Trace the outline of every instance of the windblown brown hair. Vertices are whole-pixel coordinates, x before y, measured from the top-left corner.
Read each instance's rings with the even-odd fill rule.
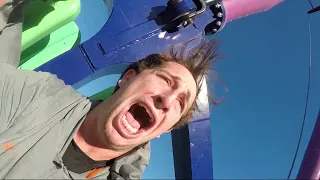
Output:
[[[192,75],[196,82],[197,89],[196,94],[196,99],[198,96],[202,86],[203,81],[213,70],[213,65],[220,57],[218,53],[218,42],[214,39],[210,40],[200,39],[193,39],[182,44],[178,44],[171,46],[169,53],[152,54],[134,63],[130,64],[122,74],[121,79],[128,70],[133,69],[138,73],[139,73],[146,69],[150,69],[159,67],[169,62],[174,62],[182,65],[188,69]],[[179,122],[175,124],[173,128],[178,128],[182,127],[187,124],[192,117],[195,110],[200,110],[196,100],[192,104],[190,109],[184,114]],[[189,45],[196,40],[200,40],[200,43],[195,47],[188,49]],[[215,104],[215,102],[209,97],[209,101]],[[114,92],[118,90],[119,86],[117,85]],[[178,49],[177,46],[181,46]]]

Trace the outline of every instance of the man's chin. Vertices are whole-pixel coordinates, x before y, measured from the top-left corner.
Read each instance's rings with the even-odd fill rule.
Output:
[[[111,134],[113,135],[109,135],[108,140],[107,139],[108,143],[110,149],[113,149],[117,151],[126,151],[130,150],[136,146],[137,146],[138,143],[135,143],[139,140],[137,139],[127,139],[123,137],[119,134]]]

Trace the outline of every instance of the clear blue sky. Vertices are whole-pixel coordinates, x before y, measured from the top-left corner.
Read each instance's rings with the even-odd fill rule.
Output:
[[[222,32],[217,35],[221,43],[221,51],[226,58],[216,64],[221,79],[229,89],[229,93],[223,93],[221,84],[216,84],[217,95],[225,96],[225,100],[219,106],[213,107],[211,112],[212,124],[212,136],[214,171],[214,177],[218,179],[223,178],[235,179],[246,178],[286,178],[289,170],[297,143],[302,121],[304,109],[307,83],[309,53],[308,28],[308,17],[305,13],[311,8],[307,0],[291,0],[283,3],[268,12],[258,14],[229,23]],[[320,22],[320,12],[313,15],[311,23],[313,44],[313,67],[309,106],[306,122],[306,126],[296,167],[292,177],[295,177],[312,130],[320,105],[320,54],[318,50],[320,46]],[[102,5],[102,0],[82,0],[82,11],[80,16],[76,21],[81,30],[83,39],[84,40],[96,33],[97,29],[103,25],[108,17],[104,16],[107,10]],[[172,150],[170,144],[170,136],[166,135],[160,139],[154,141],[152,165],[147,170],[145,178],[164,178],[173,177],[172,165],[160,158],[160,153],[170,154]],[[319,1],[313,0],[314,5],[320,5]],[[154,164],[164,168],[159,171]],[[92,22],[92,17],[96,18]]]
[[[291,0],[283,3],[268,12],[258,14],[232,22],[217,36],[220,41],[223,54],[226,58],[218,63],[217,67],[220,77],[227,86],[230,92],[226,94],[221,93],[222,87],[218,85],[218,94],[226,96],[225,101],[220,105],[212,108],[211,114],[212,118],[212,131],[214,174],[214,178],[282,178],[286,178],[294,155],[294,151],[297,144],[299,132],[301,126],[305,102],[308,68],[309,53],[308,30],[308,17],[306,13],[310,8],[308,1],[300,0]],[[295,172],[292,177],[295,177],[312,130],[320,105],[320,45],[319,41],[320,23],[320,12],[313,16],[311,21],[313,45],[313,68],[309,107],[303,141]],[[320,1],[314,1],[314,5],[320,5]]]

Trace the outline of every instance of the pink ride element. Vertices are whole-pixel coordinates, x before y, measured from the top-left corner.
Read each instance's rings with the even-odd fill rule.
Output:
[[[225,23],[247,16],[257,13],[269,10],[270,9],[276,5],[284,1],[285,0],[222,0],[222,3],[224,7],[225,11],[225,15],[226,19],[225,18]]]

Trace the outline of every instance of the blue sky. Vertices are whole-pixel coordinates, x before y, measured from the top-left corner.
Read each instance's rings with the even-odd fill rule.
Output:
[[[226,96],[225,101],[211,110],[212,122],[212,131],[214,174],[214,178],[286,178],[292,161],[297,143],[304,110],[307,82],[309,54],[308,17],[306,13],[310,8],[308,1],[292,0],[283,3],[268,12],[258,14],[229,23],[217,37],[221,42],[221,51],[226,58],[218,63],[217,67],[220,77],[229,89],[229,93],[225,94],[221,93],[222,88],[218,86],[217,94]],[[312,130],[320,105],[320,68],[319,35],[315,32],[320,32],[319,13],[312,16],[311,22],[313,45],[312,83],[310,94],[309,108],[306,120],[306,126],[297,164],[292,177],[295,177]]]
[[[217,36],[220,41],[222,54],[226,57],[216,64],[220,78],[229,89],[229,93],[224,93],[221,84],[215,84],[215,92],[220,96],[225,96],[224,101],[219,105],[211,108],[214,175],[215,179],[226,178],[232,179],[249,178],[286,178],[290,167],[299,136],[303,116],[308,76],[309,45],[308,34],[308,17],[306,13],[310,8],[308,1],[300,0],[291,0],[283,3],[268,12],[258,14],[229,23]],[[311,19],[313,54],[312,77],[309,106],[302,142],[294,172],[291,177],[295,177],[312,130],[320,105],[320,52],[316,50],[320,48],[319,39],[320,26],[317,22],[320,18],[320,12],[313,15]],[[82,12],[76,21],[82,33],[82,41],[86,40],[97,32],[104,24],[107,19],[107,11],[101,0],[82,0]],[[170,146],[170,134],[154,141],[152,163],[164,168],[158,172],[154,165],[148,169],[145,177],[164,178],[173,177],[172,165],[162,161],[159,154],[164,153],[170,154],[172,150]],[[320,2],[314,1],[314,5],[320,5]],[[96,18],[92,22],[92,17]]]

